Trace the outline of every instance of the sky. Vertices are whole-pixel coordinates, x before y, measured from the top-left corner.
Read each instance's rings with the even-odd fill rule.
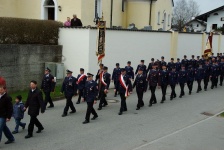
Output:
[[[224,0],[194,0],[199,4],[200,8],[199,7],[200,11],[200,14],[202,14],[214,9],[224,5]],[[179,0],[174,0],[174,3],[177,1]]]

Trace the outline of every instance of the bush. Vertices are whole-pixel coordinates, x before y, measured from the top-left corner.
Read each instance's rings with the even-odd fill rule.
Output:
[[[52,45],[56,45],[58,44],[59,30],[59,26],[60,28],[63,24],[60,22],[53,21],[49,20],[40,20],[32,19],[12,18],[0,17],[0,44],[37,44]]]

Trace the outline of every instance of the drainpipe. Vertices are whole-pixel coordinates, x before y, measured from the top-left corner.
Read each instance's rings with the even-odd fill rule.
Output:
[[[150,0],[150,8],[149,21],[149,25],[151,25],[151,21],[152,13],[152,1],[154,0]]]
[[[110,19],[110,28],[112,28],[112,24],[113,14],[113,0],[111,0],[111,6]]]

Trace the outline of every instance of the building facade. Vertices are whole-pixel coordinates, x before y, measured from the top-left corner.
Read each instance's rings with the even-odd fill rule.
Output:
[[[190,31],[195,32],[202,32],[206,30],[206,24],[207,26],[206,22],[196,19],[194,19],[192,20],[186,24],[186,25]]]
[[[82,21],[84,26],[89,26],[87,25],[95,26],[94,20],[98,18],[103,18],[107,23],[107,27],[118,26],[124,28],[128,28],[129,24],[134,23],[138,29],[145,28],[143,27],[151,25],[153,30],[163,29],[164,30],[169,30],[171,27],[172,13],[172,9],[174,5],[173,0],[109,0],[0,0],[0,17],[10,17],[25,18],[36,19],[55,20],[65,22],[67,17],[72,17],[73,14],[76,14]]]
[[[197,17],[196,18],[207,22],[207,26],[206,31],[208,32],[212,30],[214,30],[218,28],[223,27],[224,29],[224,5],[220,7],[210,11],[201,15]]]

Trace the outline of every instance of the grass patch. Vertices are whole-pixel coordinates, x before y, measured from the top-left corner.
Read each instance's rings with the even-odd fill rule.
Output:
[[[222,117],[224,118],[224,112],[223,112],[217,116]]]
[[[14,104],[15,100],[16,96],[21,95],[22,97],[22,101],[25,102],[26,102],[28,95],[28,91],[30,90],[26,90],[22,91],[18,91],[11,93],[8,94],[12,97],[13,102]],[[51,97],[53,101],[58,100],[64,98],[64,97],[65,96],[60,94],[61,89],[61,85],[59,85],[55,87],[55,92],[51,92]],[[44,92],[43,94],[43,98],[45,98],[44,96]]]

